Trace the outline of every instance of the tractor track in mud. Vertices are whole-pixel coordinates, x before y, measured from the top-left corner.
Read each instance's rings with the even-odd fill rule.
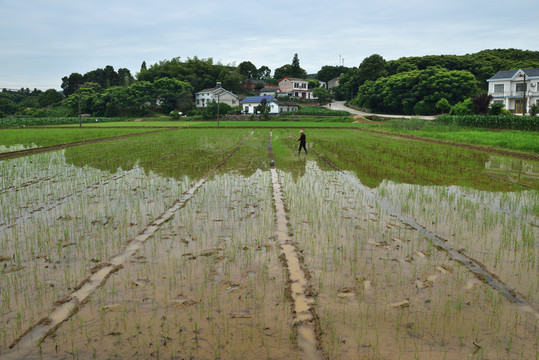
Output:
[[[176,212],[185,206],[199,188],[238,151],[241,147],[253,134],[254,129],[216,165],[186,191],[182,195],[180,199],[176,200],[173,204],[154,220],[147,225],[135,236],[126,243],[120,253],[114,256],[108,261],[98,264],[91,270],[91,274],[79,282],[73,292],[56,301],[48,316],[43,317],[27,329],[15,340],[8,346],[9,350],[0,355],[5,359],[19,359],[27,354],[35,344],[40,343],[47,337],[51,335],[67,320],[89,301],[89,297],[99,288],[103,286],[109,277],[114,273],[122,269],[125,262],[142,247],[147,240],[152,237],[157,230],[174,216]]]
[[[162,129],[158,130],[150,131],[140,133],[128,134],[111,137],[96,139],[82,141],[42,147],[9,152],[4,153],[0,153],[0,161],[14,158],[26,156],[52,151],[60,150],[68,148],[73,147],[104,142],[146,135],[156,133],[171,131],[176,130],[175,128],[170,128]]]
[[[395,217],[404,224],[418,231],[438,249],[447,253],[452,260],[462,264],[470,271],[481,281],[497,291],[510,302],[518,304],[523,308],[523,310],[534,315],[536,319],[539,319],[539,311],[534,305],[530,303],[526,297],[508,286],[495,274],[489,271],[484,264],[469,256],[462,250],[456,249],[449,245],[449,241],[442,236],[429,230],[424,226],[404,215],[397,210],[388,202],[377,197],[372,190],[360,183],[359,179],[350,177],[361,190],[391,215]],[[311,147],[308,148],[336,171],[346,174],[346,173],[325,156],[321,154]]]
[[[315,300],[314,300],[310,274],[306,268],[298,245],[293,239],[293,230],[288,218],[288,210],[282,192],[282,188],[273,158],[273,152],[271,144],[272,133],[271,131],[268,143],[268,152],[271,166],[270,170],[272,186],[276,228],[275,237],[281,249],[280,259],[286,272],[287,279],[286,286],[286,296],[291,303],[294,316],[293,325],[294,334],[297,339],[298,345],[306,359],[325,359],[321,345],[322,332],[319,318],[314,308]]]
[[[27,187],[37,184],[41,182],[47,181],[59,176],[60,175],[57,174],[53,175],[40,178],[30,180],[16,186],[14,185],[1,189],[0,190],[0,194],[1,194],[12,191],[19,191]]]

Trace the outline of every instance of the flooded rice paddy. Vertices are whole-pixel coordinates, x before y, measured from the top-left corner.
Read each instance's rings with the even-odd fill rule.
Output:
[[[0,359],[135,359],[296,359],[536,359],[539,355],[539,162],[352,130],[308,130],[308,155],[297,156],[296,130],[245,130],[185,129],[177,131],[113,140],[0,161]]]

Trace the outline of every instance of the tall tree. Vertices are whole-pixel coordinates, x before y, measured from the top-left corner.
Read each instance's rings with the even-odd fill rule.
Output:
[[[238,65],[238,70],[240,74],[244,76],[248,79],[257,79],[258,77],[258,71],[255,65],[249,61],[244,61]]]
[[[279,68],[275,69],[274,78],[278,80],[282,79],[283,77],[306,78],[308,73],[300,67],[298,54],[296,53],[293,58],[292,64],[286,64]]]
[[[373,54],[363,60],[359,67],[357,73],[358,79],[358,84],[361,85],[368,80],[374,81],[381,77],[387,76],[388,74],[386,61],[383,58],[383,57],[377,54]]]
[[[325,65],[318,71],[317,75],[317,79],[321,81],[328,82],[331,80],[336,78],[346,73],[349,69],[349,68],[342,66],[333,66]]]
[[[73,73],[68,77],[66,76],[62,78],[62,83],[61,87],[63,90],[64,94],[66,97],[74,93],[78,90],[79,86],[85,81],[83,81],[83,77],[81,74],[77,73]]]

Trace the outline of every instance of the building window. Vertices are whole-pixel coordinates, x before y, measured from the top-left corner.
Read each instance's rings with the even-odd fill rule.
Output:
[[[504,103],[503,100],[494,100],[493,103],[499,103],[503,104]]]
[[[518,92],[522,92],[526,91],[526,85],[528,84],[522,83],[517,83],[516,86],[516,91]]]
[[[504,84],[497,84],[495,85],[494,86],[494,92],[495,94],[499,94],[504,93]]]

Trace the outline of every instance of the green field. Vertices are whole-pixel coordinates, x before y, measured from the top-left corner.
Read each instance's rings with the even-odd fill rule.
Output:
[[[268,129],[259,121],[261,127],[219,128],[183,128],[74,146],[0,161],[0,358],[107,358],[122,359],[143,358],[300,359],[305,358],[358,359],[534,359],[539,355],[539,280],[539,161],[354,129],[311,128],[302,124],[306,134],[308,154],[298,155],[298,127]],[[88,128],[78,129],[34,129],[0,130],[0,144],[14,148],[82,140],[82,132],[105,138],[148,129]]]

